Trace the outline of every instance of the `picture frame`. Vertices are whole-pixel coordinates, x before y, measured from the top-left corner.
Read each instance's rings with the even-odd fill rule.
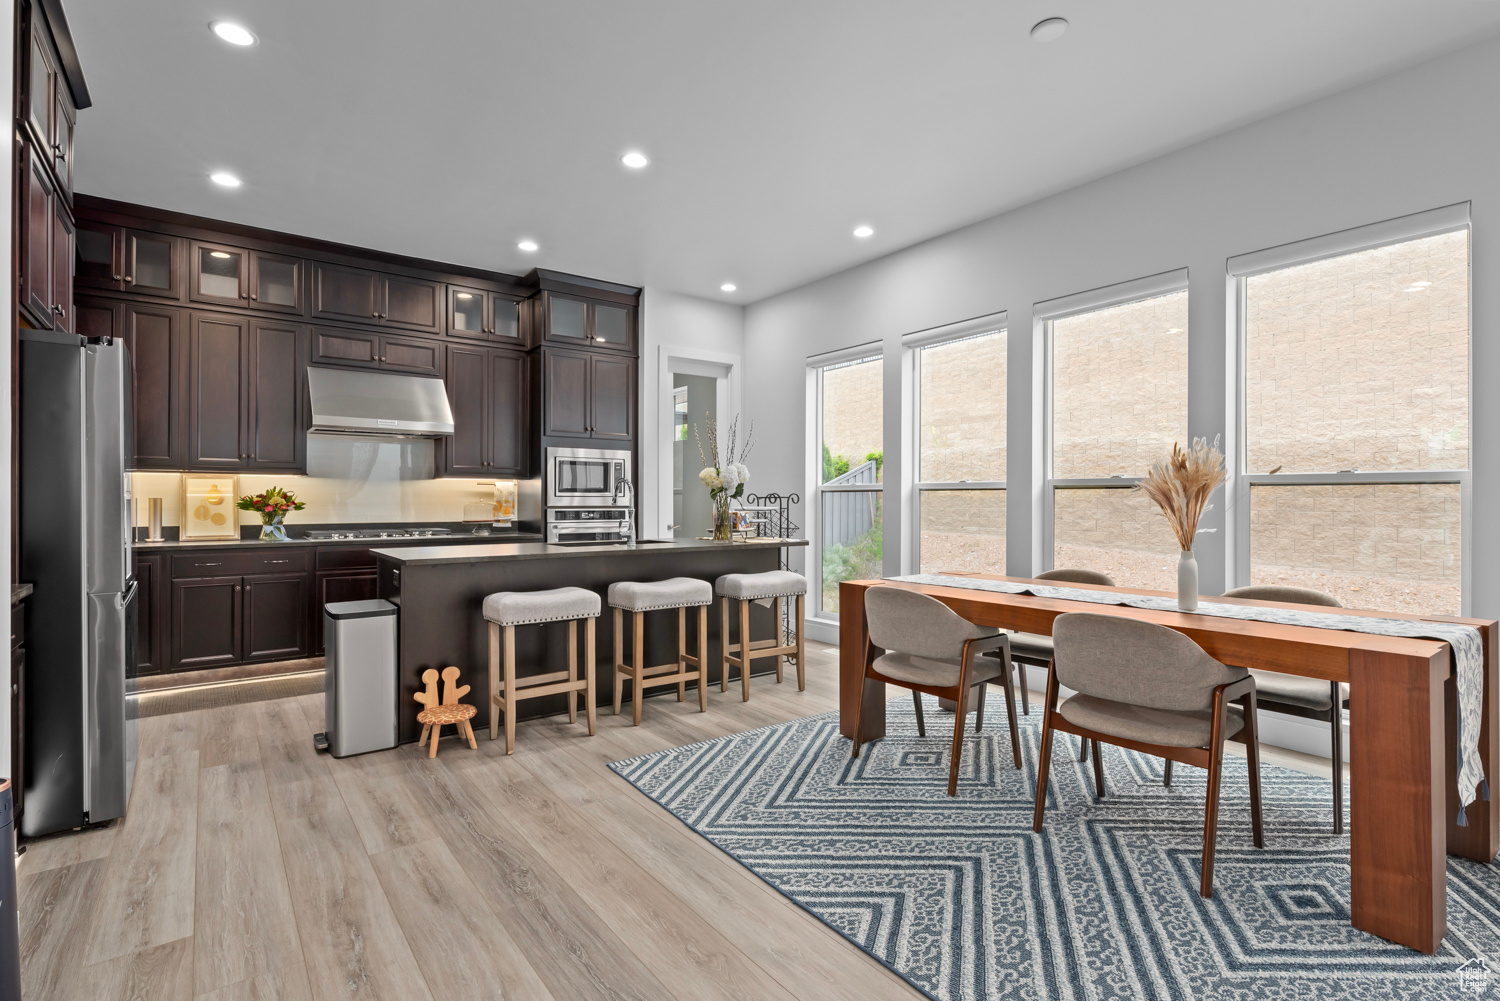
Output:
[[[180,540],[235,539],[239,537],[238,496],[238,475],[183,474],[181,478],[182,490],[179,523]]]

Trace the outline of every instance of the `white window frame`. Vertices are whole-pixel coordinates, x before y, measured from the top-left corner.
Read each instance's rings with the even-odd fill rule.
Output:
[[[919,572],[921,567],[921,506],[924,492],[942,490],[1006,490],[1006,477],[994,480],[926,481],[920,479],[921,465],[921,349],[991,334],[999,334],[1008,340],[1007,311],[1000,312],[904,335],[902,345],[910,380],[909,385],[908,425],[906,429],[904,454],[911,457],[905,464],[906,489],[902,493],[910,499],[906,535],[910,542],[908,547],[909,561],[903,561],[903,572]],[[1006,393],[1007,388],[1002,382],[1000,392]]]
[[[1188,269],[1183,268],[1035,304],[1033,311],[1034,335],[1041,344],[1042,372],[1041,413],[1042,495],[1040,499],[1040,571],[1055,569],[1055,499],[1057,490],[1089,488],[1130,489],[1144,477],[1118,474],[1107,477],[1055,477],[1053,468],[1054,448],[1054,323],[1072,316],[1189,290]]]
[[[823,401],[823,372],[827,369],[864,361],[885,360],[882,342],[873,341],[807,358],[808,443],[807,448],[807,496],[810,502],[808,522],[811,527],[809,551],[807,561],[810,569],[809,586],[812,596],[808,619],[837,626],[839,614],[823,609],[823,495],[834,492],[879,493],[884,497],[884,482],[827,486],[822,481]]]
[[[1235,588],[1251,584],[1250,495],[1254,485],[1458,484],[1460,488],[1460,561],[1461,615],[1469,616],[1471,601],[1473,511],[1471,470],[1374,471],[1348,470],[1298,473],[1256,474],[1248,470],[1247,315],[1247,279],[1265,273],[1367,250],[1463,230],[1470,230],[1470,282],[1468,362],[1469,380],[1469,466],[1473,465],[1474,423],[1472,233],[1470,203],[1465,202],[1230,258],[1226,263],[1236,312],[1229,345],[1233,371],[1228,424],[1235,429],[1234,457],[1230,465],[1231,487],[1236,504],[1227,522],[1231,537],[1226,556],[1230,562],[1227,577]]]

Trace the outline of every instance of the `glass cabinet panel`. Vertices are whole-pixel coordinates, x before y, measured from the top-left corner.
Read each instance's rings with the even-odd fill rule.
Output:
[[[484,333],[484,293],[459,289],[453,291],[452,310],[452,330],[456,332]]]
[[[551,316],[550,337],[583,340],[587,337],[586,325],[587,305],[581,301],[553,297],[551,301]]]
[[[117,288],[120,276],[115,270],[115,241],[118,230],[111,228],[93,228],[87,223],[80,223],[75,234],[75,276],[81,284],[104,283]]]
[[[238,252],[213,247],[199,246],[197,250],[197,292],[204,297],[228,300],[237,300],[241,298],[242,276],[244,265],[244,255]]]
[[[620,346],[628,346],[630,340],[629,313],[625,307],[597,304],[595,308],[595,322],[594,335],[596,342]]]
[[[515,300],[494,296],[492,333],[499,337],[515,339],[520,337],[518,304]]]
[[[292,308],[298,308],[298,283],[299,261],[262,256],[256,256],[256,283],[255,298],[262,304]]]
[[[31,39],[29,95],[29,113],[32,123],[39,130],[39,134],[44,140],[48,135],[48,125],[51,112],[52,93],[50,87],[52,72],[50,63],[40,38],[33,32]]]
[[[173,245],[170,239],[132,232],[128,235],[126,285],[138,290],[170,293],[174,291],[172,260]]]

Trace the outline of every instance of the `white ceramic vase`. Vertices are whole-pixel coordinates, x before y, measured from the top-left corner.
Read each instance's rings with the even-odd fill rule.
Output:
[[[1194,552],[1190,550],[1181,551],[1178,567],[1178,606],[1181,611],[1195,611],[1198,606],[1199,585],[1198,568]]]

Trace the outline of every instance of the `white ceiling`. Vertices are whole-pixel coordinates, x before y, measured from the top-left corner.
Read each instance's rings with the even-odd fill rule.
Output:
[[[519,274],[535,266],[739,302],[753,301],[1280,110],[1500,32],[1500,3],[1441,0],[1265,0],[1224,4],[1189,0],[926,1],[486,0],[64,0],[95,106],[80,117],[76,185],[83,192],[382,250]],[[249,50],[223,44],[206,27],[216,17],[241,21],[262,39]],[[1031,24],[1057,14],[1073,22],[1061,41],[1030,41]],[[653,157],[645,172],[626,171],[617,157],[635,147]],[[239,173],[245,186],[229,192],[206,181],[215,168]],[[866,221],[878,230],[872,240],[854,241],[850,229]],[[525,236],[542,245],[532,256],[514,247]]]

